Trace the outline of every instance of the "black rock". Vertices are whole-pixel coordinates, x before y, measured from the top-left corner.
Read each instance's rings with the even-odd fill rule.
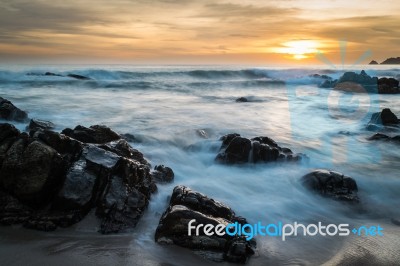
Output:
[[[353,178],[346,176],[338,172],[321,169],[309,173],[303,176],[301,180],[304,186],[309,189],[316,192],[325,197],[328,197],[337,200],[353,202],[358,203],[359,199],[357,195],[358,188],[356,182]]]
[[[244,218],[235,216],[235,212],[229,207],[202,194],[194,191],[184,186],[176,186],[173,191],[169,206],[161,218],[155,234],[155,242],[162,244],[174,244],[201,252],[202,255],[209,259],[216,260],[224,260],[239,263],[245,263],[254,252],[255,245],[255,241],[247,241],[244,236],[231,236],[227,234],[220,236],[215,234],[210,236],[205,234],[203,229],[199,230],[199,235],[196,236],[194,230],[189,237],[188,230],[188,223],[192,220],[196,220],[191,224],[194,226],[201,224],[205,225],[210,224],[216,226],[221,223],[223,228],[229,224],[237,222],[243,224],[247,223]]]
[[[51,122],[37,119],[31,119],[29,124],[27,128],[29,130],[46,129],[52,129],[56,126]]]
[[[174,179],[174,173],[172,169],[163,165],[157,165],[159,166],[155,166],[154,171],[151,172],[153,179],[158,182],[163,183],[169,183],[173,181]]]
[[[3,153],[3,158],[0,170],[0,186],[5,190],[9,192],[20,200],[31,204],[40,205],[46,202],[54,194],[56,189],[63,181],[67,166],[67,162],[63,158],[56,150],[42,142],[32,138],[23,133],[13,139],[12,143],[7,142],[7,140],[1,142],[0,146],[7,145],[7,151]]]
[[[135,150],[123,139],[107,142],[114,139],[119,135],[108,128],[95,126],[88,129],[84,128],[82,133],[71,130],[70,135],[80,137],[102,144],[85,143],[65,135],[50,130],[40,129],[31,130],[30,135],[20,132],[10,124],[0,124],[0,201],[0,223],[4,224],[23,223],[24,227],[40,230],[49,231],[54,230],[58,227],[66,227],[80,221],[91,210],[96,208],[96,215],[101,219],[100,233],[114,233],[126,229],[135,227],[144,212],[153,193],[157,190],[150,169],[150,165],[139,151]],[[167,167],[156,167],[157,171],[167,180],[173,178],[173,171]]]
[[[145,159],[142,153],[135,149],[130,146],[128,142],[124,139],[120,139],[115,141],[109,142],[100,146],[100,147],[104,149],[112,152],[124,157],[135,160],[143,164],[150,164]]]
[[[67,76],[75,79],[84,80],[91,80],[91,78],[85,76],[74,74],[68,74]]]
[[[246,138],[243,138],[239,136],[238,136],[233,139],[232,140],[227,147],[223,152],[218,154],[217,158],[217,161],[229,164],[240,163],[248,163],[249,161],[249,157],[252,146],[252,144],[250,140]]]
[[[264,162],[262,163],[277,161],[299,161],[308,157],[303,154],[295,154],[288,148],[281,147],[273,140],[267,137],[257,137],[250,140],[242,137],[238,134],[235,133],[224,136],[219,140],[223,141],[220,151],[216,158],[217,162],[229,164],[237,164],[253,162],[253,163]]]
[[[346,72],[340,77],[335,85],[334,89],[354,92],[378,92],[378,78],[369,76],[363,69],[359,74],[358,74],[354,72]]]
[[[43,75],[47,76],[51,76],[64,77],[62,75],[53,73],[51,72],[47,72]]]
[[[400,64],[400,57],[396,57],[398,58],[389,58],[382,62],[380,63],[383,64]]]
[[[386,141],[393,142],[399,144],[400,144],[400,135],[399,135],[392,137],[389,136],[381,133],[377,133],[372,136],[368,138],[368,140],[373,141],[377,140],[380,141]]]
[[[395,125],[400,123],[399,119],[397,117],[389,108],[386,108],[379,112],[372,114],[371,119],[369,122],[369,126],[370,124],[377,125]]]
[[[244,97],[239,97],[241,98],[236,99],[236,102],[248,102],[248,99]]]
[[[80,125],[77,125],[73,130],[68,128],[63,130],[61,133],[66,135],[70,137],[85,143],[91,143],[102,144],[113,141],[121,139],[121,136],[106,126],[102,125],[93,125],[88,128]]]
[[[0,119],[11,120],[13,120],[19,122],[23,122],[27,121],[28,117],[27,113],[18,108],[9,101],[8,100],[1,97],[0,98]]]
[[[391,78],[387,78],[383,77],[385,78],[379,78],[378,83],[378,93],[383,94],[396,94],[400,93],[399,82],[397,79]]]

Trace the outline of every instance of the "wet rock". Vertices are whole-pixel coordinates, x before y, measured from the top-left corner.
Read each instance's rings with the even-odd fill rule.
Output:
[[[369,122],[369,125],[373,124],[376,125],[392,125],[399,124],[400,122],[396,115],[388,108],[386,108],[379,112],[372,114],[371,119]]]
[[[392,142],[400,144],[400,135],[399,135],[392,137],[389,136],[381,133],[377,133],[372,136],[368,138],[368,140],[373,141],[385,141]]]
[[[155,166],[154,171],[151,172],[153,178],[156,182],[165,183],[169,183],[173,181],[174,179],[174,173],[172,169],[163,165],[157,165],[159,166]]]
[[[32,209],[23,204],[18,200],[14,197],[4,191],[0,190],[0,224],[5,225],[9,225],[23,223],[29,219],[32,215]]]
[[[156,187],[152,180],[148,168],[132,160],[121,158],[115,166],[111,170],[104,190],[98,201],[96,215],[102,219],[100,232],[104,234],[113,233],[129,228],[134,228],[147,207],[151,195],[155,190]]]
[[[68,74],[67,77],[69,77],[80,80],[91,80],[91,78],[85,76],[74,74]]]
[[[217,161],[229,164],[240,163],[245,163],[249,162],[249,157],[252,146],[252,144],[250,140],[246,138],[243,138],[239,136],[236,137],[232,139],[232,140],[227,147],[224,152],[218,154],[217,159]]]
[[[244,97],[239,97],[241,98],[236,99],[236,102],[248,102],[248,99]]]
[[[363,69],[359,74],[358,74],[354,72],[345,72],[338,80],[334,88],[338,90],[341,90],[355,92],[378,92],[378,78],[369,76]]]
[[[34,204],[41,204],[54,194],[56,187],[62,183],[66,168],[66,163],[60,154],[55,150],[49,146],[37,140],[31,139],[23,134],[20,134],[16,141],[11,145],[4,156],[0,172],[0,182],[1,186],[19,199]]]
[[[37,129],[31,130],[30,134],[20,133],[14,126],[0,123],[0,199],[5,200],[0,203],[0,223],[4,224],[23,223],[26,228],[48,231],[54,230],[58,227],[66,227],[78,222],[92,209],[96,209],[95,213],[101,219],[100,232],[105,234],[118,232],[135,226],[143,214],[153,193],[157,190],[150,169],[150,165],[139,151],[135,150],[123,139],[106,142],[115,139],[118,135],[109,128],[101,126],[94,126],[90,128],[83,128],[82,134],[77,130],[71,130],[70,135],[102,144],[85,143],[63,134],[44,129]],[[173,178],[173,173],[171,169],[160,165],[156,170],[160,177],[166,180]]]
[[[51,72],[47,72],[43,75],[47,76],[51,76],[62,77],[62,75],[53,73]]]
[[[52,129],[56,126],[51,122],[37,119],[31,119],[29,124],[27,128],[29,130],[33,130],[44,129],[44,130],[48,129]]]
[[[84,154],[87,152],[85,147],[85,151],[79,160],[74,163],[70,169],[69,169],[62,187],[58,193],[52,205],[52,208],[60,211],[79,210],[85,215],[94,205],[97,195],[99,191],[99,187],[100,183],[96,174],[92,172],[87,168],[86,159]]]
[[[18,108],[8,100],[1,97],[0,98],[0,119],[17,121],[18,122],[23,122],[27,121],[28,118],[28,114],[24,111]]]
[[[303,154],[295,154],[289,149],[284,147],[280,147],[275,141],[267,137],[258,137],[251,139],[244,138],[239,135],[234,133],[235,134],[229,134],[220,138],[223,142],[219,153],[216,158],[217,162],[229,164],[238,164],[252,162],[254,163],[263,162],[263,163],[277,161],[299,161],[308,157]]]
[[[378,93],[383,94],[395,94],[400,93],[399,82],[397,79],[391,78],[387,78],[383,77],[385,78],[380,78],[378,81]]]
[[[398,226],[400,226],[400,218],[395,219],[397,218],[392,218],[391,221],[392,223]]]
[[[112,152],[124,157],[138,161],[143,164],[148,164],[147,159],[146,161],[142,153],[135,149],[133,149],[125,139],[119,139],[119,140],[111,142],[108,143],[100,146],[101,148]]]
[[[305,175],[301,179],[301,181],[305,187],[309,189],[318,193],[323,196],[342,201],[354,202],[356,203],[360,201],[357,195],[358,188],[356,182],[353,178],[346,176],[341,173],[327,170],[323,169],[319,169],[311,172]]]
[[[243,224],[247,223],[244,218],[235,216],[235,212],[229,207],[202,194],[184,186],[176,186],[173,191],[169,206],[161,218],[155,234],[155,242],[162,244],[174,244],[201,252],[201,254],[207,258],[215,260],[224,260],[239,263],[244,263],[254,254],[255,242],[247,241],[244,236],[231,236],[227,234],[220,236],[216,234],[210,236],[206,234],[203,229],[199,229],[199,235],[196,237],[194,229],[189,237],[188,230],[188,223],[192,220],[196,220],[191,224],[194,226],[201,224],[210,224],[216,226],[220,224],[224,232],[226,225],[237,222]]]
[[[68,128],[63,130],[61,133],[66,135],[70,137],[85,143],[91,143],[102,144],[113,141],[121,139],[121,136],[106,126],[102,125],[94,125],[89,127],[89,128],[79,125],[72,130]]]

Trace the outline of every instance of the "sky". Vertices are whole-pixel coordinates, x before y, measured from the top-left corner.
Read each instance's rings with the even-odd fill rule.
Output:
[[[351,64],[360,60],[367,64],[372,58],[380,62],[387,58],[400,56],[400,1],[396,0],[371,1],[367,0],[301,0],[297,1],[291,0],[230,0],[222,1],[200,0],[84,0],[0,0],[0,62],[37,63],[114,63],[149,64],[308,64],[325,62],[322,57],[336,64],[340,62]]]

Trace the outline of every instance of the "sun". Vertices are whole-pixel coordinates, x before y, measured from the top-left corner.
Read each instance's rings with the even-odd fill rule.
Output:
[[[282,43],[282,47],[276,49],[276,52],[289,55],[291,57],[290,58],[298,60],[309,58],[311,55],[317,53],[317,48],[319,45],[317,41],[311,40],[292,40],[294,41],[290,41]]]

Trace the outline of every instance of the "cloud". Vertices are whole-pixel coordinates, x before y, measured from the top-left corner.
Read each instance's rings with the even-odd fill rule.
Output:
[[[150,58],[173,58],[178,55],[197,56],[214,54],[223,56],[224,60],[230,56],[234,58],[245,58],[245,55],[267,54],[276,59],[271,53],[273,47],[278,47],[287,41],[303,39],[317,40],[324,45],[325,51],[334,51],[337,40],[346,39],[350,42],[349,52],[361,50],[365,45],[381,58],[386,53],[399,52],[398,43],[400,33],[396,11],[400,4],[388,1],[381,5],[365,0],[348,1],[342,0],[327,3],[313,0],[285,1],[272,0],[267,3],[254,0],[243,1],[237,0],[214,1],[210,0],[123,0],[88,0],[84,1],[72,0],[38,0],[34,1],[20,0],[0,0],[0,55],[9,57],[13,54],[17,56],[33,53],[37,56],[49,57],[66,56],[102,58]]]

